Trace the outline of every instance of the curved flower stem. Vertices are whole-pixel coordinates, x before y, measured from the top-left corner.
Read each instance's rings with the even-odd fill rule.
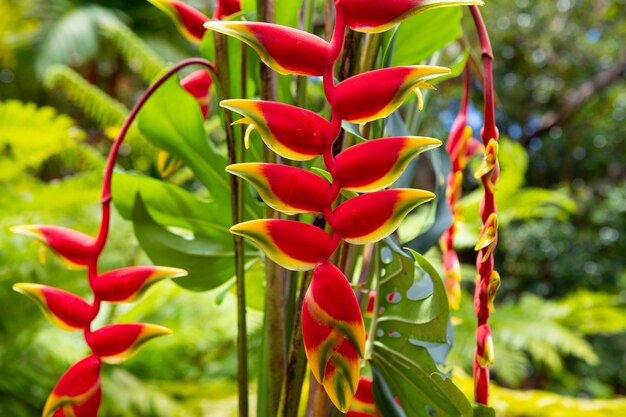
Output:
[[[488,325],[490,297],[489,291],[490,281],[494,273],[493,250],[497,242],[497,238],[490,245],[479,250],[477,258],[477,266],[479,275],[475,292],[475,304],[478,323],[474,369],[475,401],[480,404],[487,405],[489,397],[489,366],[492,360],[491,349],[492,349],[491,332]],[[477,6],[470,6],[471,13],[479,38],[483,63],[484,89],[484,124],[481,134],[485,148],[493,141],[498,141],[498,130],[495,123],[494,101],[492,67],[493,55],[487,30],[479,10]],[[481,179],[485,190],[480,213],[483,223],[486,224],[493,215],[496,219],[497,212],[493,190],[497,178],[498,164],[497,158],[493,164],[494,175],[483,175]]]
[[[190,58],[180,62],[168,70],[147,89],[132,109],[121,128],[119,133],[110,150],[107,159],[103,180],[101,197],[102,211],[102,217],[94,252],[94,258],[98,258],[103,250],[107,240],[110,222],[110,212],[112,176],[115,164],[121,146],[130,127],[141,109],[148,99],[156,92],[158,88],[172,76],[185,67],[192,65],[200,65],[206,67],[213,72],[215,72],[215,67],[210,61],[200,58]]]

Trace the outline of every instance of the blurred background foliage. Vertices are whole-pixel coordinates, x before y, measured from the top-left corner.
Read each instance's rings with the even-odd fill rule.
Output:
[[[622,44],[626,37],[625,0],[560,0],[552,2],[492,1],[483,9],[496,54],[495,81],[498,94],[498,121],[503,137],[499,203],[503,223],[496,263],[503,280],[493,324],[496,348],[495,383],[505,388],[494,391],[494,404],[502,416],[622,416],[626,405],[615,397],[626,395],[626,261],[626,130],[626,55]],[[12,283],[22,281],[53,283],[80,294],[88,293],[82,271],[67,270],[56,258],[41,253],[45,268],[39,263],[39,248],[7,231],[12,224],[53,223],[94,233],[98,220],[99,182],[106,150],[119,125],[142,90],[167,63],[194,54],[193,47],[180,37],[167,17],[146,1],[28,0],[0,0],[0,397],[0,416],[28,417],[38,415],[47,393],[64,369],[85,352],[79,337],[50,328],[30,302],[10,291]],[[234,320],[232,295],[225,288],[209,293],[192,293],[168,283],[151,290],[143,303],[106,310],[101,322],[141,320],[163,324],[176,330],[175,336],[151,345],[125,366],[106,370],[103,416],[164,416],[233,415],[235,390]],[[455,314],[455,343],[449,358],[449,365],[470,373],[474,323],[471,293],[474,279],[472,242],[476,239],[478,194],[472,175],[465,176],[464,224],[458,241],[466,293],[461,310]],[[419,131],[444,138],[459,105],[460,81],[454,80],[438,85],[439,91],[430,102]],[[147,262],[129,223],[116,216],[112,239],[105,253],[104,269]],[[123,150],[122,167],[159,178],[156,151],[135,130]],[[251,309],[251,352],[259,351],[261,316]],[[476,133],[480,126],[480,88],[477,84],[469,118]],[[188,169],[169,180],[193,189]],[[211,15],[213,1],[187,1]],[[207,128],[219,141],[219,120],[209,118]],[[458,54],[458,43],[453,42],[446,51]],[[323,15],[316,14],[316,27],[322,27]],[[461,384],[472,385],[459,372]],[[429,254],[435,261],[439,256],[436,250]]]

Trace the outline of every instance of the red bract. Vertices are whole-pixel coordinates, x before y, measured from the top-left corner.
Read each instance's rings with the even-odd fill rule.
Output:
[[[132,324],[117,324],[106,326],[86,336],[87,343],[98,357],[105,363],[116,364],[120,363],[130,358],[148,341],[156,337],[173,334],[171,330],[164,327],[150,324],[136,323]]]
[[[396,137],[368,141],[351,147],[340,153],[335,160],[335,167],[333,173],[333,178],[341,187],[352,191],[363,192],[375,191],[387,187],[398,179],[412,158],[423,152],[441,145],[441,141],[437,139],[421,137]]]
[[[10,228],[13,232],[34,237],[38,239],[63,258],[72,264],[82,266],[87,266],[93,255],[95,244],[95,239],[85,234],[65,227],[45,225],[21,225]]]
[[[431,86],[425,81],[450,73],[448,68],[432,66],[405,66],[380,69],[360,74],[347,79],[336,86],[333,94],[332,103],[333,110],[339,114],[342,119],[355,123],[364,123],[386,117],[398,108],[409,94],[417,88],[427,88]]]
[[[179,30],[186,38],[193,42],[199,43],[202,39],[206,30],[204,27],[204,23],[210,20],[206,15],[182,2],[174,0],[147,0],[162,10],[172,19]]]
[[[362,376],[359,380],[358,388],[355,394],[350,410],[347,412],[346,417],[380,417],[375,405],[372,384],[372,380]]]
[[[335,0],[336,7],[343,12],[347,26],[354,30],[365,32],[377,33],[385,31],[399,23],[403,20],[418,13],[434,8],[441,7],[459,5],[482,4],[482,1],[462,0]]]
[[[288,27],[274,24],[254,22],[240,22],[213,21],[205,23],[206,28],[235,37],[253,48],[258,54],[262,61],[275,71],[281,74],[291,74],[317,76],[321,76],[330,61],[330,47],[329,43],[318,37],[309,33]]]
[[[257,163],[242,163],[228,166],[226,170],[230,173],[245,179],[253,185],[265,203],[274,209],[289,214],[305,213],[309,212],[314,213],[323,212],[330,189],[330,184],[319,176],[302,169],[279,164]]]
[[[337,207],[329,221],[335,232],[349,243],[358,244],[374,243],[384,238],[393,232],[408,213],[417,206],[435,198],[434,194],[427,191],[411,189],[391,189],[362,195],[351,199]]]
[[[315,269],[311,284],[306,294],[302,314],[303,339],[312,374],[323,384],[330,398],[338,409],[344,412],[349,408],[353,396],[356,391],[360,369],[359,358],[363,356],[365,345],[365,333],[363,321],[358,303],[350,285],[345,276],[333,264],[325,263]]]
[[[256,128],[266,145],[276,153],[286,158],[299,161],[309,160],[323,153],[333,140],[331,123],[313,112],[297,107],[275,102],[252,100],[223,100],[220,105],[245,116],[236,121],[237,124],[249,124]],[[246,142],[248,139],[249,131],[246,135]]]
[[[241,223],[232,227],[230,231],[235,234],[240,235],[253,241],[275,262],[284,267],[291,270],[310,270],[326,261],[335,249],[337,242],[333,240],[331,236],[322,230],[311,225],[289,220],[273,220],[255,220]]]
[[[48,398],[43,410],[43,417],[49,417],[54,415],[56,411],[63,408],[66,415],[70,412],[73,406],[80,406],[85,404],[89,399],[98,394],[100,387],[100,374],[101,362],[95,355],[91,355],[74,364],[60,379]],[[95,407],[97,412],[97,404],[93,404],[90,408]],[[87,412],[91,410],[83,410]],[[84,414],[87,416],[91,414]]]
[[[181,80],[181,86],[193,96],[200,106],[204,119],[207,116],[210,102],[210,88],[212,84],[212,80],[210,72],[206,70],[198,70],[193,72]]]
[[[111,302],[129,302],[134,301],[143,295],[148,288],[164,279],[182,277],[187,275],[186,271],[177,268],[173,268],[152,266],[135,266],[109,271],[99,276],[91,283],[93,291],[101,300]]]
[[[26,295],[38,304],[49,321],[62,329],[71,331],[83,328],[85,325],[89,324],[94,317],[94,311],[90,305],[83,299],[69,292],[56,288],[44,285],[29,283],[18,283],[13,286],[14,290]]]
[[[241,7],[240,0],[218,0],[214,15],[214,19],[219,20],[223,18],[239,12],[241,11]]]

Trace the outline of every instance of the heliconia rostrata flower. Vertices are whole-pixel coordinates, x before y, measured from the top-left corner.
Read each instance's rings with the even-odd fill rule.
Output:
[[[103,302],[119,303],[136,301],[154,284],[165,279],[186,276],[186,271],[176,268],[153,266],[135,266],[102,272],[98,272],[98,260],[106,244],[110,223],[111,179],[119,147],[141,107],[161,83],[181,69],[192,64],[200,64],[214,71],[215,67],[208,61],[193,59],[178,63],[159,78],[136,104],[121,129],[108,157],[102,189],[102,219],[97,238],[65,227],[45,225],[25,225],[12,227],[13,232],[34,237],[60,257],[63,262],[69,266],[86,267],[89,284],[94,298],[89,302],[76,295],[52,286],[30,283],[16,283],[13,288],[34,300],[42,309],[46,317],[54,324],[66,330],[82,330],[85,341],[92,353],[71,366],[54,387],[43,409],[43,417],[97,417],[102,395],[100,374],[103,363],[118,364],[133,356],[141,346],[153,338],[171,334],[170,330],[164,327],[146,323],[112,324],[96,329],[91,328]],[[208,19],[199,12],[177,1],[155,0],[153,2],[165,10],[181,24],[184,32],[198,42],[205,31],[203,24]],[[202,70],[193,73],[181,82],[183,88],[195,97],[202,112],[208,111],[208,93],[211,83],[209,71]],[[229,14],[236,2],[230,1],[228,6]]]
[[[273,261],[290,270],[313,270],[311,285],[306,293],[302,313],[302,328],[306,354],[314,377],[323,385],[330,399],[340,411],[348,411],[357,390],[365,342],[363,317],[348,279],[329,260],[342,240],[354,244],[365,244],[377,242],[394,232],[404,217],[417,206],[433,199],[435,195],[427,191],[410,189],[384,189],[397,180],[410,161],[420,153],[441,145],[438,139],[411,136],[375,139],[347,148],[336,156],[331,149],[340,132],[342,121],[365,123],[388,116],[399,107],[411,92],[419,93],[419,88],[430,88],[428,81],[451,72],[447,68],[431,66],[409,66],[380,69],[353,76],[335,85],[334,68],[341,51],[346,27],[375,32],[386,30],[408,16],[433,7],[460,4],[478,4],[480,1],[351,1],[337,0],[335,26],[330,43],[304,31],[273,24],[253,22],[206,22],[206,28],[237,38],[252,47],[269,67],[282,74],[323,76],[325,95],[333,113],[330,121],[308,110],[286,104],[256,100],[231,99],[222,101],[220,105],[244,116],[233,124],[249,124],[244,140],[247,148],[251,130],[255,128],[266,145],[282,157],[302,162],[322,155],[332,182],[300,168],[264,163],[242,163],[229,166],[227,171],[248,181],[269,206],[285,214],[322,213],[332,231],[328,233],[316,227],[295,221],[278,219],[252,220],[233,226],[230,232],[246,237],[258,245]],[[335,204],[342,190],[366,193]]]

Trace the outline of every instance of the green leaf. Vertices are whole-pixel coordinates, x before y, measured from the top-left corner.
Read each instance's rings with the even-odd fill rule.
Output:
[[[275,20],[277,24],[298,28],[298,18],[300,9],[301,9],[303,0],[275,0]]]
[[[418,64],[440,49],[461,36],[462,32],[460,23],[462,15],[460,7],[446,7],[421,13],[406,20],[401,24],[397,33],[392,61],[394,66]]]
[[[206,201],[179,187],[156,179],[120,171],[115,171],[113,179],[113,201],[120,214],[126,219],[132,219],[136,195],[141,194],[142,201],[153,220],[160,225],[186,229],[196,234],[221,240],[226,240],[231,235],[228,231],[230,225],[230,206],[213,201]]]
[[[140,112],[138,118],[138,125],[141,132],[151,143],[184,161],[208,190],[215,201],[230,202],[230,196],[228,178],[225,168],[227,164],[226,158],[216,152],[207,140],[202,114],[196,100],[180,86],[178,80],[174,77],[165,82],[146,103]]]
[[[448,175],[451,170],[451,163],[448,155],[443,147],[431,151],[426,154],[430,161],[435,175],[436,185],[435,192],[436,196],[436,203],[434,211],[434,218],[429,228],[410,241],[405,245],[416,251],[421,253],[425,253],[437,244],[443,233],[452,225],[453,219],[446,197],[447,189],[447,179]]]
[[[197,291],[203,291],[213,289],[227,282],[234,274],[234,254],[232,237],[226,233],[223,239],[208,238],[200,235],[190,234],[182,236],[171,232],[165,227],[155,222],[148,211],[140,193],[136,195],[136,200],[132,214],[132,218],[136,235],[142,247],[153,262],[166,266],[178,267],[187,270],[189,275],[183,279],[177,280],[177,284],[189,289]]]
[[[398,399],[407,416],[429,417],[427,407],[433,410],[440,416],[472,416],[471,405],[449,377],[439,371],[429,351],[448,350],[447,335],[449,312],[444,286],[437,272],[423,256],[410,250],[415,260],[384,247],[381,256],[382,267],[381,278],[377,286],[377,311],[372,325],[375,333],[371,361],[389,388]]]
[[[373,364],[371,366],[373,377],[373,382],[372,384],[374,399],[377,411],[384,417],[406,417],[404,411],[396,402],[393,394],[380,372]]]

